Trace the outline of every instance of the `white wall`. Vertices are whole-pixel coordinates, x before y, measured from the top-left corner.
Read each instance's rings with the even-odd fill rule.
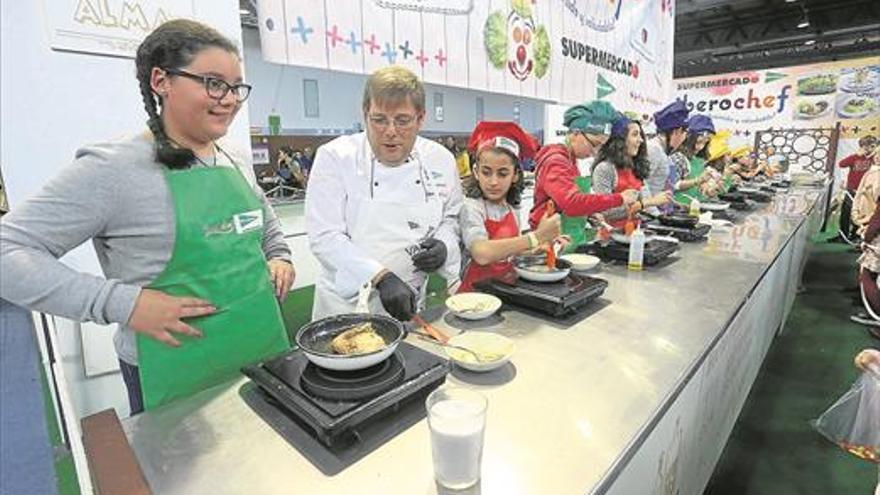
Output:
[[[145,129],[146,116],[138,89],[133,59],[54,51],[49,46],[42,0],[2,1],[0,40],[0,165],[12,208],[37,190],[52,176],[72,161],[76,149],[85,143],[101,141]],[[111,329],[91,324],[82,327],[82,340],[78,334],[80,325],[58,318],[59,353],[64,364],[76,415],[81,416],[115,405],[121,417],[127,414],[125,391],[117,372],[94,377],[86,376],[82,348],[95,349],[100,354],[92,358],[115,367],[115,354],[108,355]],[[196,18],[216,28],[241,45],[239,5],[237,0],[192,0]],[[66,256],[63,261],[78,270],[99,273],[99,268],[91,245],[87,244]],[[241,112],[230,130],[230,138],[235,146],[249,151],[247,110]]]
[[[281,117],[285,133],[321,129],[350,129],[362,120],[360,109],[365,75],[354,74],[295,66],[288,66],[265,62],[261,56],[259,33],[256,29],[244,28],[246,80],[255,87],[249,101],[249,113],[251,125],[265,128],[268,124],[268,116],[274,109]],[[532,133],[543,128],[543,101],[434,85],[426,85],[427,120],[423,130],[430,132],[470,133],[476,124],[476,97],[482,97],[484,101],[484,120],[514,120],[514,102],[520,102],[520,125]],[[313,79],[318,81],[319,93],[319,118],[305,118],[303,103],[303,79]],[[444,122],[434,121],[433,96],[435,92],[443,92],[444,108]]]
[[[2,2],[2,36],[0,46],[1,69],[0,74],[0,159],[11,205],[31,194],[63,166],[71,162],[75,150],[82,144],[104,140],[145,128],[146,116],[137,86],[133,59],[100,56],[50,50],[41,0]],[[216,28],[240,44],[240,22],[237,0],[194,0],[196,17]],[[247,111],[242,111],[229,133],[236,145],[249,149]]]

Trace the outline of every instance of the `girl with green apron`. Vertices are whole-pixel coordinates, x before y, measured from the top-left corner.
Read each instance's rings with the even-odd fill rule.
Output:
[[[265,225],[263,204],[231,158],[214,143],[223,135],[252,88],[242,83],[241,62],[235,45],[213,29],[192,21],[176,20],[163,24],[143,40],[136,57],[137,73],[155,144],[157,166],[162,166],[174,209],[174,239],[172,255],[164,269],[138,297],[153,291],[185,301],[200,300],[210,302],[210,309],[185,322],[177,314],[163,324],[155,325],[157,309],[136,304],[128,325],[137,332],[139,383],[126,379],[131,397],[140,389],[145,410],[187,396],[237,376],[242,366],[290,348],[276,297],[285,295],[293,281],[293,268],[287,261],[267,260],[263,250]],[[231,166],[217,166],[218,152],[231,162]],[[179,344],[175,346],[169,331],[176,331]],[[213,155],[213,165],[199,157]]]
[[[217,167],[165,171],[165,176],[174,202],[175,220],[175,240],[172,256],[164,270],[148,287],[169,295],[183,297],[196,297],[208,300],[218,309],[216,313],[189,320],[202,334],[202,338],[180,337],[181,347],[170,347],[142,333],[137,334],[140,380],[145,408],[149,409],[174,399],[183,397],[234,377],[242,366],[288,349],[289,344],[261,246],[264,232],[262,204],[236,167]]]

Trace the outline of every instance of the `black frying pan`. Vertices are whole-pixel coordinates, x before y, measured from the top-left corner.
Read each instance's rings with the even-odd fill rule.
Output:
[[[696,226],[699,220],[699,217],[678,213],[657,215],[643,211],[640,214],[649,218],[657,220],[663,225],[671,227],[686,228],[692,228]]]

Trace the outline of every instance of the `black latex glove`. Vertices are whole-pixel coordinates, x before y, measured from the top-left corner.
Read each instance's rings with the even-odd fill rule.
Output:
[[[387,272],[379,281],[376,285],[376,289],[379,291],[381,303],[386,311],[393,317],[401,321],[409,321],[415,313],[416,309],[416,295],[409,285],[392,272]]]
[[[422,271],[429,272],[436,270],[441,267],[445,263],[447,255],[447,249],[444,243],[437,239],[432,238],[422,241],[419,245],[421,249],[411,257],[416,268]]]

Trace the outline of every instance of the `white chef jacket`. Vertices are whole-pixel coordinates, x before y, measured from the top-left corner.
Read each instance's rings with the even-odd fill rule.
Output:
[[[431,177],[433,185],[443,202],[443,218],[434,237],[444,243],[447,249],[446,264],[437,272],[445,277],[450,287],[459,281],[461,260],[459,241],[458,215],[463,201],[461,186],[454,157],[446,148],[432,140],[417,137],[409,160],[398,167],[388,167],[375,160],[365,132],[342,136],[318,148],[309,177],[305,205],[306,228],[311,250],[321,265],[321,277],[331,282],[335,293],[344,298],[354,298],[362,285],[369,281],[385,267],[349,238],[357,218],[357,204],[371,197],[404,202],[422,203],[425,198],[425,188],[399,178],[408,175],[405,168],[422,166]]]

